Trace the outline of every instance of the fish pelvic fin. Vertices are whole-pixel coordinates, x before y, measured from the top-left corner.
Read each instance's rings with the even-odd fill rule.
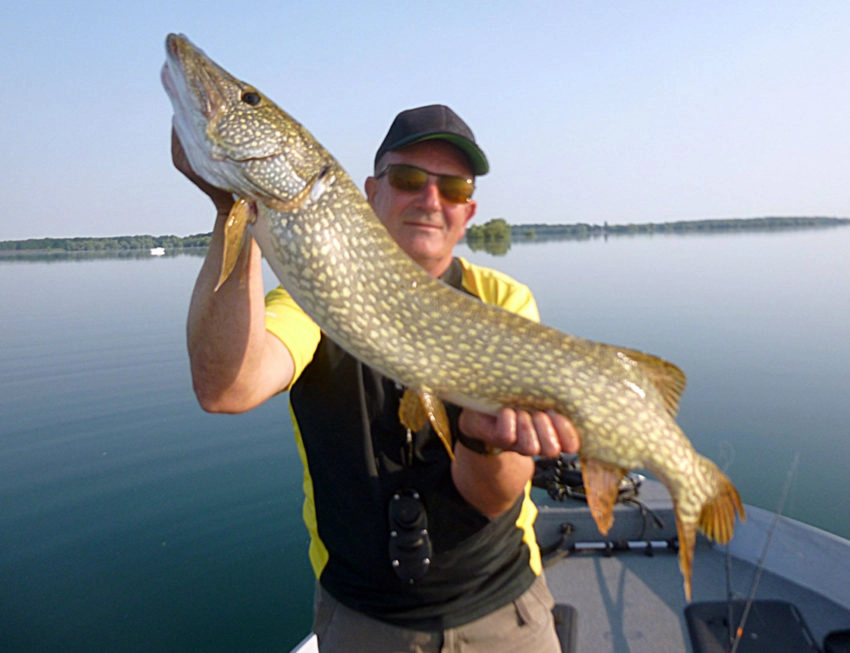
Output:
[[[625,469],[593,459],[585,459],[580,457],[583,483],[589,508],[598,529],[602,535],[607,535],[614,522],[613,510],[618,498],[620,482],[627,472]]]
[[[662,397],[666,409],[670,416],[675,418],[678,412],[680,399],[686,387],[686,376],[682,370],[675,365],[659,357],[632,349],[617,347],[618,352],[636,363],[644,375],[658,390]]]
[[[213,291],[217,291],[231,275],[242,252],[248,248],[248,242],[246,232],[248,225],[252,223],[256,216],[256,210],[254,205],[243,198],[239,198],[235,201],[225,222],[221,268],[219,278]],[[245,275],[244,270],[240,280],[244,283]]]
[[[738,492],[726,475],[712,462],[706,458],[701,461],[702,466],[715,476],[717,490],[711,498],[704,503],[700,512],[698,524],[700,529],[707,537],[720,544],[726,544],[731,540],[734,530],[736,513],[743,523],[745,519],[745,511]]]
[[[413,431],[417,431],[424,427],[426,423],[430,422],[432,427],[444,446],[451,460],[454,460],[450,427],[448,416],[443,402],[435,395],[426,389],[421,389],[406,388],[400,402],[398,414],[402,425]]]

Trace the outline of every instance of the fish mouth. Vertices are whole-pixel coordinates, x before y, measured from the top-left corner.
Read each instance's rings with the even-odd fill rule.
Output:
[[[169,97],[173,97],[176,93],[176,89],[174,85],[172,74],[169,66],[169,62],[167,60],[162,67],[160,75],[161,82]]]
[[[242,93],[248,86],[219,66],[182,34],[169,34],[166,40],[166,60],[161,73],[162,82],[174,108],[173,125],[184,148],[191,143],[193,148],[207,153],[213,161],[227,161],[239,163],[249,160],[261,160],[284,154],[285,139],[260,139],[256,141],[234,136],[222,127],[234,124],[234,120],[228,120],[229,115],[249,111],[251,107],[241,102]],[[190,153],[191,164],[201,163],[200,158],[193,160]]]
[[[173,105],[172,126],[185,152],[190,165],[197,174],[213,186],[237,193],[269,196],[268,191],[258,184],[252,174],[243,169],[244,162],[268,159],[285,153],[285,138],[244,138],[242,132],[247,130],[232,127],[237,121],[231,118],[238,115],[243,127],[253,119],[249,112],[253,106],[240,101],[246,85],[219,66],[183,34],[169,34],[165,40],[166,58],[160,74],[163,86]],[[256,120],[264,120],[261,114]]]
[[[162,83],[168,95],[184,106],[198,112],[208,121],[216,120],[226,109],[226,97],[222,86],[218,80],[223,76],[216,70],[210,68],[214,65],[209,58],[183,35],[169,34],[166,40],[166,60],[161,73]]]

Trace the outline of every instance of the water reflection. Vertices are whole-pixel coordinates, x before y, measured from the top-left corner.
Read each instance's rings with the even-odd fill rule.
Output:
[[[187,256],[194,257],[203,257],[206,253],[206,248],[184,248],[180,249],[165,249],[163,254],[152,255],[150,250],[132,250],[88,251],[65,251],[31,252],[27,251],[15,252],[0,252],[0,264],[5,262],[28,263],[53,263],[78,262],[105,260],[155,260],[162,257],[171,258]]]
[[[19,262],[0,260],[0,300],[6,316],[0,338],[0,640],[8,650],[288,650],[309,627],[312,584],[301,517],[301,471],[284,395],[243,416],[218,416],[202,414],[192,394],[185,349],[185,316],[202,252],[159,257],[89,258]],[[747,502],[774,510],[794,454],[800,452],[800,467],[785,511],[792,516],[850,538],[850,487],[850,406],[843,395],[850,382],[850,347],[846,318],[850,311],[850,228],[824,231],[701,237],[630,237],[514,246],[499,258],[463,246],[461,255],[509,273],[535,290],[544,321],[574,334],[651,351],[680,364],[690,380],[681,404],[680,423],[699,451],[724,464]]]

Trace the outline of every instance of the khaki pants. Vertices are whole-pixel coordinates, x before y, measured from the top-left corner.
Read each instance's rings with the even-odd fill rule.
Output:
[[[376,620],[348,608],[334,599],[317,584],[316,592],[314,630],[318,637],[320,653],[560,653],[561,649],[556,634],[552,613],[554,601],[541,575],[526,592],[511,603],[477,620],[456,628],[443,631],[426,632],[410,630]]]

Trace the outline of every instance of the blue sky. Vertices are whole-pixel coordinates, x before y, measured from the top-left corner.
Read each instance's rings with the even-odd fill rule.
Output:
[[[398,110],[432,102],[448,103],[470,124],[491,162],[492,173],[480,179],[478,221],[502,216],[510,222],[633,222],[774,215],[850,215],[850,2],[827,2],[504,2],[219,2],[46,2],[6,2],[0,24],[0,161],[1,239],[138,234],[192,234],[212,229],[212,206],[171,167],[169,152],[170,106],[158,80],[167,32],[183,32],[233,74],[254,84],[306,125],[360,184],[369,171],[374,151]]]

